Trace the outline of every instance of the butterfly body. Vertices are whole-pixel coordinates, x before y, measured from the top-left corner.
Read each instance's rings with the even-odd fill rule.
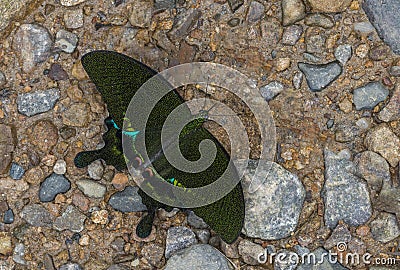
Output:
[[[195,161],[202,157],[197,146],[205,139],[212,140],[217,147],[216,157],[214,161],[205,171],[197,173],[184,172],[172,166],[166,158],[161,143],[161,130],[168,115],[178,106],[183,104],[183,100],[175,90],[167,93],[157,104],[153,109],[148,119],[145,132],[141,131],[136,125],[134,115],[127,119],[126,112],[130,101],[141,86],[157,73],[154,70],[131,58],[118,53],[107,51],[95,51],[82,56],[82,62],[83,66],[107,105],[110,117],[105,120],[108,130],[103,136],[105,147],[99,150],[80,152],[75,159],[76,167],[85,167],[93,161],[100,158],[120,171],[130,167],[138,169],[144,177],[144,184],[158,192],[153,192],[151,197],[141,189],[138,190],[143,202],[147,207],[149,213],[143,217],[137,226],[136,232],[139,237],[145,237],[150,234],[155,213],[158,208],[163,208],[168,211],[172,209],[173,192],[171,187],[178,187],[187,192],[191,192],[190,188],[196,188],[208,185],[217,180],[226,170],[232,179],[238,179],[237,171],[229,161],[229,155],[214,136],[202,126],[207,119],[207,112],[203,111],[192,117],[188,108],[183,112],[193,119],[180,131],[178,144],[183,156],[188,160]],[[227,195],[215,202],[201,207],[192,208],[196,215],[200,216],[212,229],[218,233],[225,242],[231,243],[237,238],[241,231],[244,219],[244,201],[242,188],[239,182]],[[166,190],[158,191],[154,188],[159,180],[169,183]],[[164,146],[168,148],[176,141],[170,138]],[[122,140],[128,141],[129,147],[122,147]],[[159,85],[155,85],[151,91],[159,92]],[[148,160],[144,160],[143,153],[148,152]]]

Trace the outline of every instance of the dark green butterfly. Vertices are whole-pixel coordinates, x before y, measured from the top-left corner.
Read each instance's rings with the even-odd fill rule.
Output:
[[[211,140],[216,144],[217,152],[214,162],[203,172],[191,173],[181,171],[172,166],[161,152],[161,129],[168,115],[178,106],[185,102],[176,91],[171,91],[160,100],[153,109],[146,124],[145,136],[140,132],[135,131],[135,119],[126,119],[131,125],[131,131],[121,129],[129,103],[139,88],[147,81],[157,73],[147,66],[127,56],[111,51],[94,51],[82,56],[82,63],[85,70],[96,86],[107,106],[110,116],[105,120],[108,130],[103,136],[106,145],[100,150],[81,152],[75,157],[75,166],[84,167],[97,159],[102,159],[108,164],[112,165],[118,170],[123,170],[130,166],[144,169],[142,174],[148,183],[155,183],[159,181],[166,181],[179,186],[189,188],[203,187],[214,182],[226,171],[232,179],[238,179],[236,169],[229,161],[229,155],[215,137],[201,125],[206,119],[199,117],[188,124],[179,135],[179,147],[184,157],[191,161],[197,161],[200,157],[198,146],[202,140],[207,139]],[[234,242],[240,234],[244,220],[244,201],[242,188],[240,183],[223,198],[211,204],[191,209],[207,223],[225,242],[230,243]],[[148,214],[141,219],[136,231],[138,236],[146,237],[150,234],[155,213],[158,208],[163,208],[168,211],[172,209],[169,205],[163,204],[139,190],[143,203],[148,207]],[[141,153],[146,150],[152,162],[148,166],[144,163]],[[131,146],[123,155],[122,140],[130,142]],[[144,140],[146,149],[140,149],[138,140]],[[171,196],[171,192],[165,191],[158,196]],[[163,87],[160,81],[160,86],[156,86],[151,91],[158,91],[158,87]],[[186,114],[191,114],[188,107]]]

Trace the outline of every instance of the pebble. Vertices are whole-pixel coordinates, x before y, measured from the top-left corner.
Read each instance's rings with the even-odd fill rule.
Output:
[[[316,26],[328,29],[333,27],[334,26],[334,22],[330,16],[320,13],[312,13],[307,16],[304,22],[307,26]]]
[[[80,190],[87,196],[93,198],[103,198],[105,194],[106,190],[106,187],[103,185],[94,181],[85,179],[83,179],[76,182],[76,183],[79,189]]]
[[[54,63],[53,63],[50,68],[48,75],[48,77],[52,80],[57,81],[68,80],[69,78],[68,74],[67,73],[62,67],[60,64]]]
[[[276,61],[276,70],[279,72],[281,72],[289,68],[291,63],[291,59],[287,57],[283,58],[278,58]]]
[[[340,110],[344,112],[345,113],[349,113],[351,112],[353,108],[352,107],[352,102],[347,98],[343,99],[339,104],[339,106]]]
[[[334,126],[334,119],[329,119],[326,123],[327,128],[330,129]]]
[[[392,167],[396,167],[400,160],[400,140],[385,124],[381,124],[370,130],[365,138],[364,143],[368,150],[373,151],[379,154],[387,160]]]
[[[15,218],[14,215],[13,211],[12,209],[8,209],[4,214],[3,221],[6,224],[11,224],[13,223]]]
[[[0,87],[3,87],[7,82],[5,74],[1,71],[0,72]]]
[[[168,229],[166,241],[165,256],[168,259],[178,251],[186,248],[192,245],[197,243],[197,240],[195,235],[193,231],[190,229],[186,227],[182,226],[179,226],[175,227],[171,227]]]
[[[245,263],[251,265],[256,265],[261,264],[258,262],[258,258],[259,254],[263,254],[264,253],[264,249],[259,245],[252,242],[246,239],[245,239],[241,241],[240,242],[238,246],[238,251],[242,258]]]
[[[22,166],[17,163],[13,162],[12,163],[10,169],[10,170],[9,174],[11,178],[15,180],[19,180],[22,179],[22,178],[25,173],[25,171]]]
[[[394,53],[400,54],[400,18],[396,11],[400,10],[400,2],[396,0],[389,0],[385,1],[385,4],[372,0],[367,0],[362,2],[363,8],[370,22],[372,22],[378,33],[385,43],[390,46]]]
[[[357,127],[358,127],[363,130],[366,130],[370,128],[371,126],[371,119],[363,117],[363,118],[358,119],[356,122]]]
[[[370,59],[374,60],[375,61],[380,61],[386,59],[387,56],[390,52],[389,48],[387,46],[383,45],[378,45],[380,46],[376,46],[372,47],[370,51],[369,50],[369,55]]]
[[[375,30],[374,26],[368,21],[363,21],[365,22],[360,22],[354,23],[353,27],[354,31],[358,32],[363,35],[368,35],[374,32]]]
[[[238,249],[238,245],[240,241],[238,240],[231,244],[228,244],[222,241],[221,240],[221,245],[220,247],[222,252],[229,258],[233,258],[237,259],[240,258],[239,252]]]
[[[333,2],[330,0],[307,0],[310,5],[313,11],[316,11],[330,13],[335,13],[344,11],[347,7],[351,4],[352,0],[338,0]]]
[[[101,180],[104,173],[104,167],[101,160],[97,160],[88,165],[88,173],[91,179],[97,180]]]
[[[128,180],[129,180],[127,175],[123,173],[119,173],[115,174],[112,180],[112,185],[118,190],[123,190],[126,186],[128,184]]]
[[[273,81],[268,84],[264,86],[260,87],[260,92],[263,98],[265,98],[266,101],[270,101],[284,90],[284,85],[278,81]]]
[[[169,259],[164,269],[165,270],[187,270],[189,265],[191,269],[196,269],[219,270],[233,270],[234,268],[221,252],[209,245],[201,244],[196,244],[198,245],[193,245],[185,249],[179,251]]]
[[[342,68],[338,62],[334,61],[326,64],[318,65],[303,63],[298,64],[299,69],[303,72],[306,78],[307,83],[309,87],[312,92],[318,92],[324,89],[328,86],[340,76],[342,72]]]
[[[267,179],[254,179],[253,182],[261,184],[256,191],[252,193],[248,193],[248,187],[254,174],[255,163],[248,168],[249,173],[247,173],[242,181],[244,187],[245,209],[245,218],[243,230],[244,234],[250,237],[259,238],[266,240],[276,240],[290,236],[295,229],[297,225],[300,214],[305,197],[305,189],[298,177],[285,169],[276,163],[268,163],[264,168],[258,167],[261,171],[261,175],[267,175]]]
[[[35,227],[49,227],[52,225],[53,221],[53,217],[45,208],[38,204],[31,204],[26,206],[21,210],[20,217],[27,221],[28,224]]]
[[[367,44],[360,44],[356,49],[355,53],[358,57],[363,59],[363,58],[367,57],[367,56],[369,52],[369,45]]]
[[[230,19],[227,23],[230,27],[235,27],[239,25],[240,23],[240,19],[238,18],[234,18]]]
[[[322,196],[324,200],[325,208],[324,218],[326,226],[333,228],[337,226],[339,220],[343,220],[347,224],[354,226],[358,226],[363,224],[368,221],[372,213],[372,209],[367,186],[365,182],[356,175],[356,169],[354,164],[348,159],[340,154],[335,154],[327,149],[325,149],[325,182],[322,193]],[[352,189],[351,193],[347,192]]]
[[[211,235],[209,230],[202,229],[204,230],[196,230],[195,232],[200,242],[200,243],[205,244],[207,244],[209,242]]]
[[[42,26],[35,24],[22,24],[17,31],[14,36],[14,49],[18,52],[16,53],[20,58],[20,62],[22,63],[22,67],[23,71],[27,73],[31,71],[37,64],[44,62],[48,59],[51,54],[51,50],[53,46],[52,36],[47,29]]]
[[[343,45],[339,45],[335,50],[335,52],[334,54],[336,59],[343,65],[345,65],[350,59],[352,55],[352,48],[350,44],[341,44]]]
[[[396,215],[388,213],[380,213],[378,217],[370,223],[371,231],[372,235],[374,239],[383,243],[387,243],[396,238],[400,235],[400,230]]]
[[[301,72],[296,72],[294,76],[293,77],[292,83],[295,89],[300,89],[301,87],[301,85],[303,81],[303,73]]]
[[[153,3],[149,1],[134,1],[129,19],[129,21],[132,26],[136,27],[145,28],[149,26],[152,18]]]
[[[60,90],[56,88],[52,88],[47,90],[41,90],[30,93],[19,94],[17,98],[17,105],[19,113],[30,117],[38,114],[46,112],[54,108],[55,103],[57,102],[60,97]]]
[[[297,254],[288,250],[283,249],[285,250],[281,250],[276,254],[277,258],[284,258],[282,259],[276,259],[274,263],[274,270],[295,270],[299,262],[293,259],[297,257]]]
[[[179,20],[176,20],[176,22],[173,26],[172,30],[168,33],[169,38],[173,41],[176,41],[186,37],[192,28],[197,22],[201,16],[201,12],[197,9],[188,9],[179,14],[178,16]]]
[[[283,33],[281,42],[285,45],[289,45],[291,46],[295,45],[300,38],[303,33],[303,27],[300,25],[294,24],[296,25],[291,25],[285,28],[284,32]]]
[[[67,9],[64,14],[64,24],[66,28],[71,29],[77,29],[83,27],[84,19],[83,10],[81,9]]]
[[[303,1],[299,0],[283,0],[282,3],[282,20],[283,26],[288,26],[295,23],[296,22],[302,20],[306,15],[306,9],[304,4]]]
[[[378,117],[381,121],[388,122],[398,120],[400,119],[400,84],[398,83],[397,83],[394,90],[393,95],[390,100],[388,104],[379,112]]]
[[[17,263],[22,265],[26,265],[27,263],[25,259],[24,258],[25,252],[25,248],[24,244],[20,243],[17,243],[14,249],[13,256],[13,261]]]
[[[91,214],[91,219],[93,223],[97,224],[106,225],[108,223],[109,219],[109,214],[107,210],[103,209],[104,210],[93,211]]]
[[[263,17],[265,10],[265,8],[263,4],[257,1],[251,1],[251,3],[250,3],[247,15],[247,21],[251,23],[253,23],[257,22]]]
[[[31,140],[33,145],[37,147],[37,149],[45,153],[49,153],[57,143],[58,141],[58,131],[56,126],[49,120],[39,120],[34,124],[32,132],[29,136]]]
[[[56,34],[55,44],[55,48],[57,48],[61,50],[66,53],[73,53],[75,50],[77,46],[78,42],[78,36],[75,34],[71,32],[61,29]]]
[[[89,207],[90,203],[89,199],[80,193],[75,193],[72,197],[72,203],[80,209],[80,210],[85,212],[89,210]]]
[[[39,198],[41,202],[49,202],[53,201],[58,194],[66,193],[71,187],[71,184],[69,180],[63,175],[53,173],[42,182],[40,186],[39,193]]]
[[[389,73],[391,73],[389,74],[395,77],[400,77],[400,66],[392,66],[390,69]]]
[[[53,171],[55,174],[62,175],[66,173],[66,162],[63,160],[57,160],[53,168]]]
[[[64,125],[78,127],[83,127],[87,125],[90,121],[91,117],[89,111],[90,113],[90,106],[86,103],[75,103],[68,107],[66,111],[63,112],[62,116]]]
[[[325,51],[327,47],[326,42],[327,38],[324,32],[322,32],[318,31],[316,27],[308,27],[305,33],[305,36],[306,52],[310,53],[314,53],[321,54]]]
[[[0,254],[7,256],[11,254],[12,252],[12,244],[11,240],[12,240],[10,233],[6,232],[0,232]]]
[[[79,4],[84,2],[87,0],[60,0],[61,5],[69,7],[79,5]]]
[[[244,4],[244,0],[228,0],[228,3],[233,14],[237,10]]]
[[[72,231],[73,232],[81,232],[84,228],[84,223],[86,219],[86,216],[81,213],[78,209],[71,205],[68,205],[67,209],[65,211],[61,216],[56,218],[53,224],[53,228],[59,231],[68,230]]]
[[[362,177],[366,180],[370,188],[378,192],[381,190],[384,181],[390,181],[390,176],[389,165],[385,159],[377,153],[370,151],[364,151],[356,156],[354,160],[358,171]]]
[[[317,63],[321,62],[321,59],[318,57],[312,54],[306,52],[302,54],[304,55],[303,56],[304,60],[309,61],[307,62]]]
[[[175,6],[175,0],[155,0],[154,3],[154,8],[156,12],[159,11],[173,9]]]
[[[59,131],[60,135],[64,140],[68,140],[69,139],[76,136],[76,132],[75,128],[70,127],[66,126],[62,126],[64,127],[61,127]]]
[[[116,193],[112,195],[108,202],[109,205],[114,209],[118,211],[124,212],[135,212],[146,211],[147,207],[142,203],[142,199],[138,193],[139,188],[137,187],[128,186],[122,191]]]
[[[158,268],[159,269],[161,269],[164,264],[164,260],[163,258],[164,252],[164,248],[161,246],[154,243],[150,243],[144,247],[141,252],[142,255],[148,260],[151,265]]]
[[[197,229],[207,229],[208,227],[207,223],[201,218],[196,215],[193,211],[188,211],[187,222],[188,220],[189,225]]]
[[[347,225],[343,224],[338,224],[324,244],[324,248],[328,250],[329,250],[337,246],[337,244],[341,242],[348,243],[351,241],[352,237],[351,233],[348,228]]]
[[[358,88],[353,91],[353,101],[355,105],[357,110],[362,110],[364,109],[371,110],[377,105],[381,102],[385,100],[389,94],[389,90],[384,87],[380,82],[371,82],[364,86]]]
[[[68,263],[63,265],[62,264],[58,270],[83,270],[83,269],[79,264],[70,262]]]

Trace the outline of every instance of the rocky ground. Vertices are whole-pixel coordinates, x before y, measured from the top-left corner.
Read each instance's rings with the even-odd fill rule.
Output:
[[[279,261],[260,263],[256,257],[265,250],[290,255],[314,252],[319,259],[324,252],[370,254],[374,258],[399,258],[400,212],[399,171],[400,149],[400,7],[399,1],[347,0],[281,0],[216,0],[94,1],[90,0],[24,1],[3,1],[0,5],[0,269],[233,269],[233,265],[239,269],[387,269],[376,265],[349,263],[343,265],[325,260],[313,268],[305,263],[291,264]],[[233,67],[249,77],[271,108],[277,129],[277,154],[269,175],[257,192],[249,194],[245,190],[246,218],[242,234],[234,244],[227,245],[200,219],[190,212],[158,210],[153,232],[146,240],[135,236],[135,227],[145,209],[131,176],[99,161],[84,169],[77,169],[72,162],[77,152],[101,147],[106,107],[85,73],[79,60],[82,55],[96,49],[106,49],[126,53],[157,70],[192,61],[209,61]],[[250,167],[243,182],[244,188],[253,171]],[[397,265],[389,265],[388,269],[400,269]]]

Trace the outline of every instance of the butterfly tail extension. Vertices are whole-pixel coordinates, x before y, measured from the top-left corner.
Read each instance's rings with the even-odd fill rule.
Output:
[[[141,238],[145,238],[149,236],[152,230],[153,221],[155,216],[155,209],[151,209],[147,214],[148,215],[143,216],[136,228],[136,232],[137,236]]]

